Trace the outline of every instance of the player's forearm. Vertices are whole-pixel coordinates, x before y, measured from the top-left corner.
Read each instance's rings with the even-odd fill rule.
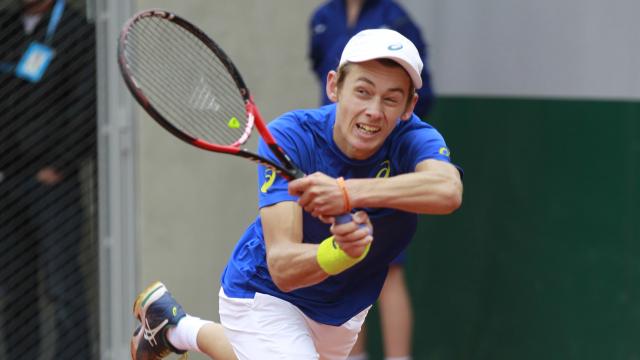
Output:
[[[294,202],[281,202],[271,206],[263,207],[260,211],[264,234],[266,249],[266,259],[270,274],[276,286],[281,290],[287,292],[300,288],[316,284],[327,278],[327,274],[319,266],[316,259],[318,245],[302,243],[302,209]]]
[[[351,179],[347,180],[348,191],[351,198],[351,205],[356,208],[393,208],[421,214],[448,214],[456,210],[461,205],[462,197],[462,183],[457,175],[445,172],[434,172],[423,171],[400,175],[388,178],[364,179]]]
[[[279,289],[286,292],[309,286],[314,285],[326,279],[329,275],[321,269],[317,262],[316,257],[318,245],[310,244],[280,244],[269,249],[267,256],[269,271],[274,282]]]

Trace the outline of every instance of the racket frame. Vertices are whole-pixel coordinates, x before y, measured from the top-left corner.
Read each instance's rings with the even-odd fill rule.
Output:
[[[178,15],[161,9],[149,9],[137,13],[126,22],[120,34],[118,44],[118,64],[125,83],[136,100],[155,121],[170,133],[189,144],[205,150],[220,153],[225,153],[242,157],[265,166],[271,168],[289,181],[294,179],[303,177],[304,173],[299,169],[277,143],[267,127],[240,73],[227,55],[213,40],[197,27]],[[237,141],[230,145],[214,144],[192,136],[177,128],[158,111],[148,99],[143,90],[138,84],[129,66],[126,58],[129,30],[134,27],[137,22],[149,17],[156,17],[173,22],[198,38],[209,49],[214,53],[225,67],[237,86],[245,105],[247,120],[244,133]],[[248,140],[254,125],[272,153],[277,157],[281,164],[277,164],[255,153],[239,147]]]

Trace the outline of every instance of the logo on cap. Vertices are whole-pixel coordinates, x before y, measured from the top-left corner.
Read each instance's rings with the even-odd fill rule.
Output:
[[[392,51],[396,51],[401,49],[403,48],[402,44],[392,44],[388,46],[388,49]]]

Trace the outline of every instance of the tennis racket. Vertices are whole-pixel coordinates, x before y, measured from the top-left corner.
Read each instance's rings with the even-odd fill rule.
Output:
[[[208,151],[238,156],[269,167],[289,181],[305,176],[276,142],[266,125],[241,75],[230,59],[216,43],[197,27],[179,16],[168,11],[153,9],[140,12],[127,21],[120,34],[118,45],[118,61],[121,73],[128,88],[136,100],[157,123],[172,134],[189,144]],[[254,126],[280,163],[276,163],[242,147],[249,138]],[[351,221],[350,213],[336,217],[336,222],[343,223]]]

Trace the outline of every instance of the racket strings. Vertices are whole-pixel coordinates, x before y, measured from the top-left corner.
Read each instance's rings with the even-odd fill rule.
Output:
[[[172,109],[165,106],[167,112],[171,112],[171,119],[183,118],[190,119],[197,119],[202,115],[202,111],[216,111],[219,119],[234,119],[234,114],[227,113],[222,105],[216,102],[215,96],[211,94],[211,88],[204,79],[204,71],[199,71],[200,78],[193,77],[199,73],[188,71],[186,66],[175,68],[180,70],[167,74],[173,74],[170,78],[182,95],[182,102],[187,102],[180,109],[188,114],[175,114]],[[180,129],[196,137],[202,138],[210,142],[221,143],[233,142],[237,138],[237,131],[226,131],[230,136],[220,136],[220,131],[235,129],[228,122],[226,128],[219,120],[215,122],[205,119],[205,121],[192,121],[182,124],[190,127]],[[222,76],[222,81],[218,80],[217,85],[226,85],[230,87],[221,91],[222,94],[227,94],[232,91],[238,93],[235,84],[229,84],[229,76],[225,78],[226,72],[222,71],[220,66],[210,66],[211,57],[205,58],[203,54],[211,55],[210,50],[203,45],[200,41],[196,41],[194,46],[187,46],[180,52],[180,56],[186,56],[190,62],[209,65],[208,68],[216,71],[215,78],[219,80]],[[169,23],[180,32],[168,30],[176,30],[165,26],[159,28],[162,35],[170,46],[184,43],[183,36],[176,36],[176,34],[185,35],[189,38],[193,36],[181,28]],[[155,69],[150,75],[155,76],[159,70]],[[180,79],[188,79],[187,87],[184,86],[185,82]],[[225,96],[224,103],[229,103],[228,96]],[[184,94],[190,94],[187,101]],[[214,140],[210,137],[216,132]],[[154,21],[160,22],[159,18]],[[148,48],[149,42],[146,42]]]
[[[187,110],[192,118],[199,115],[203,111],[215,111],[221,114],[220,119],[238,119],[234,114],[226,113],[227,108],[216,102],[215,96],[211,94],[211,88],[206,81],[202,70],[199,78],[193,77],[197,73],[185,71],[188,67],[182,67],[171,78],[176,85],[185,83],[179,80],[184,78],[189,80],[190,88],[185,89],[184,86],[179,86],[183,94],[190,93]],[[213,141],[209,138],[213,131],[217,132],[235,128],[227,124],[227,128],[220,122],[198,121],[189,123],[192,127],[188,130],[181,129],[186,132],[209,141],[222,143],[226,141]],[[185,52],[180,52],[192,62],[200,64],[209,64],[212,59],[210,50],[199,41],[195,41],[195,46],[184,47]],[[238,93],[235,83],[231,83],[224,67],[214,65],[207,67],[215,71],[216,84],[220,86],[221,90],[220,94]],[[161,30],[163,34],[170,43],[181,43],[185,40],[177,36],[175,31],[168,31],[169,27],[162,27]],[[226,131],[231,135],[227,137],[216,136],[216,139],[230,139],[226,142],[237,140],[237,131]],[[186,35],[191,39],[192,35],[178,26],[181,35]],[[234,98],[227,96],[223,96],[222,103],[229,103]],[[242,102],[240,113],[244,111]],[[209,55],[208,59],[202,55]],[[228,87],[223,89],[223,85]]]
[[[246,133],[247,118],[244,100],[236,83],[222,60],[197,37],[182,27],[165,18],[149,17],[141,19],[130,29],[125,50],[125,58],[130,71],[138,86],[158,113],[173,126],[192,137],[216,144],[231,145]]]
[[[162,63],[157,63],[152,61],[147,66],[139,68],[138,78],[148,83],[147,79],[152,79],[158,74],[162,74],[166,77],[165,81],[175,87],[174,91],[178,91],[184,94],[194,91],[193,89],[186,86],[183,80],[192,75],[181,69],[170,72],[165,71],[157,65],[162,65]],[[167,119],[182,119],[180,118],[191,119],[200,115],[194,113],[194,107],[183,107],[169,106],[170,104],[166,102],[160,102],[157,98],[154,93],[145,88],[147,95],[158,111]],[[198,121],[190,123],[190,128],[188,133],[196,137],[202,138],[202,134],[207,134],[212,131],[210,129],[210,124]],[[142,41],[140,48],[149,52],[148,43]],[[192,84],[194,79],[190,79]],[[182,127],[181,131],[186,131]]]
[[[224,99],[223,103],[238,101],[237,100],[238,89],[235,82],[231,77],[225,65],[217,57],[212,58],[209,48],[199,41],[195,41],[196,46],[185,48],[188,52],[187,56],[192,58],[199,63],[205,63],[213,61],[214,65],[221,65],[209,68],[215,73],[215,79],[221,79],[220,85],[227,85],[228,87],[219,93],[220,97]],[[201,107],[205,105],[207,92],[205,90],[206,84],[204,78],[200,77],[197,90],[192,92],[190,99],[195,108]],[[167,26],[162,29],[166,38],[173,39],[176,43],[183,40],[175,36],[175,32],[169,31]],[[194,40],[193,36],[181,27],[179,27],[183,34],[187,34],[191,40]],[[181,76],[186,76],[189,74],[185,71],[180,71]],[[196,48],[202,51],[192,51]]]

